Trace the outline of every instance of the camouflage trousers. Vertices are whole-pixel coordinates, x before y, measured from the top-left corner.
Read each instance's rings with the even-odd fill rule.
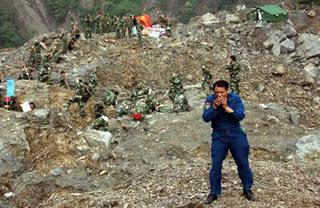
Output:
[[[188,102],[185,96],[183,95],[185,94],[179,94],[181,95],[176,95],[174,99],[173,106],[173,112],[180,113],[178,112],[182,112],[189,111],[190,108],[189,107]]]
[[[85,115],[85,111],[84,107],[85,103],[83,97],[78,95],[73,96],[71,99],[69,99],[66,106],[66,110],[69,110],[70,105],[73,103],[77,103],[79,107],[80,115],[82,117],[86,116]]]
[[[92,124],[92,128],[97,130],[104,131],[108,131],[108,124],[106,120],[105,120],[101,117],[96,119],[95,119]]]
[[[240,93],[239,85],[240,81],[240,79],[232,78],[230,80],[230,87],[231,91],[239,95]]]
[[[92,37],[92,32],[91,28],[87,27],[85,31],[85,38],[87,39],[91,39]]]

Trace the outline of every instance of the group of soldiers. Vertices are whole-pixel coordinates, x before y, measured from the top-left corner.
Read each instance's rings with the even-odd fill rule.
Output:
[[[50,79],[51,71],[51,63],[59,63],[63,60],[63,55],[67,53],[68,50],[73,50],[75,43],[80,37],[80,31],[77,24],[75,24],[70,32],[71,33],[63,32],[57,37],[51,39],[44,37],[42,41],[36,41],[33,45],[30,50],[30,55],[28,60],[26,64],[20,74],[18,79],[30,79],[28,80],[34,79],[33,72],[36,72],[37,78],[40,82],[46,82]],[[64,80],[64,72],[60,71],[61,80]]]
[[[89,39],[92,38],[92,33],[101,34],[115,32],[118,39],[123,38],[127,36],[132,38],[133,28],[135,28],[140,44],[142,40],[142,34],[141,32],[143,29],[142,25],[137,21],[134,15],[125,15],[121,17],[115,16],[113,16],[113,17],[108,14],[103,15],[99,13],[94,17],[92,17],[91,13],[88,13],[84,20],[85,26],[85,38]],[[70,21],[72,22],[75,18],[71,15]]]

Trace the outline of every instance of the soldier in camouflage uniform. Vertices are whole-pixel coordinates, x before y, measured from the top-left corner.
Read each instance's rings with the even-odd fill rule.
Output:
[[[131,108],[132,104],[131,101],[127,100],[126,100],[122,102],[116,106],[116,116],[119,117],[123,116],[124,115],[129,115],[127,114],[131,113]]]
[[[143,42],[142,44],[142,30],[144,29],[142,25],[138,22],[136,18],[134,18],[133,23],[133,24],[136,28],[137,33],[138,37],[138,41],[141,46],[142,46]]]
[[[85,21],[86,27],[85,34],[85,38],[87,39],[91,39],[92,37],[92,33],[93,21],[91,15],[91,13],[89,13],[86,18]]]
[[[69,86],[66,78],[66,74],[62,69],[59,73],[59,83],[61,87],[65,87],[69,88]]]
[[[117,97],[119,93],[117,90],[113,89],[108,89],[105,94],[103,98],[103,101],[106,106],[111,106],[111,105],[115,107],[117,104]]]
[[[94,21],[95,25],[95,32],[98,34],[102,34],[103,29],[102,26],[103,25],[102,18],[103,20],[101,13],[97,13],[99,14],[95,17]]]
[[[43,60],[38,71],[37,70],[38,74],[38,80],[41,82],[47,82],[49,80],[51,73],[51,69],[49,63],[45,60]]]
[[[104,32],[109,33],[112,31],[112,19],[109,15],[108,12],[104,17]]]
[[[171,82],[171,86],[168,95],[171,100],[173,104],[173,112],[179,113],[177,112],[182,112],[190,110],[190,108],[188,104],[188,102],[184,94],[185,90],[183,88],[181,75],[173,74],[173,75],[170,81]]]
[[[24,67],[21,72],[19,76],[18,77],[19,80],[31,80],[32,78],[31,76],[33,71],[31,67],[27,66],[24,66]]]
[[[117,17],[115,28],[116,32],[116,38],[119,39],[123,37],[122,34],[123,36],[123,21],[122,19]]]
[[[230,79],[230,87],[231,91],[239,95],[240,93],[239,85],[240,81],[240,66],[238,62],[236,60],[236,56],[233,55],[228,58],[228,62],[226,67],[229,71]]]
[[[63,32],[62,32],[60,36],[60,50],[61,50],[63,54],[67,53],[68,47],[68,38],[67,33]]]
[[[209,90],[212,83],[212,79],[213,77],[209,70],[204,66],[202,66],[202,85],[201,85],[203,90],[206,90],[206,88],[209,88]]]
[[[80,37],[80,30],[78,26],[78,23],[76,22],[73,29],[71,33],[71,38],[69,42],[68,43],[68,48],[69,50],[73,50],[76,42]]]
[[[93,94],[95,86],[96,86],[97,82],[97,77],[95,73],[96,72],[92,72],[90,75],[89,80],[89,91],[91,95]]]
[[[67,31],[70,32],[73,30],[75,23],[75,19],[74,15],[70,12],[68,14],[67,29]]]
[[[100,101],[96,103],[94,107],[95,118],[97,119],[98,118],[102,116],[103,116],[104,112],[104,103]]]
[[[88,83],[83,83],[82,79],[79,79],[76,85],[76,93],[72,98],[68,100],[67,104],[65,106],[66,110],[68,111],[71,104],[75,102],[78,104],[80,111],[80,116],[83,117],[85,116],[84,104],[87,102],[90,97],[90,91],[89,93]]]
[[[135,113],[140,113],[144,115],[152,112],[155,111],[158,104],[154,99],[154,94],[152,94],[152,90],[141,82],[136,86],[136,88],[131,96],[131,99],[134,104],[134,109]]]
[[[36,41],[31,49],[29,61],[28,59],[28,66],[30,66],[36,69],[37,70],[38,70],[41,64],[42,59],[41,54],[41,46],[39,41]]]
[[[47,59],[48,61],[56,63],[60,63],[61,59],[62,61],[62,57],[63,49],[61,47],[62,45],[57,39],[53,44],[51,52],[48,54]]]
[[[106,116],[102,116],[100,117],[95,119],[92,124],[92,126],[91,124],[92,128],[100,131],[108,131],[108,118]]]

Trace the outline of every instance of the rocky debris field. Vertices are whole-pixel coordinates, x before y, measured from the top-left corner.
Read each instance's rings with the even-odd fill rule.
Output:
[[[319,22],[319,15],[311,19],[300,12],[291,14],[290,21],[276,24],[257,24],[244,21],[240,12],[233,14],[223,12],[203,15],[194,19],[187,25],[176,24],[173,38],[159,39],[144,39],[144,46],[140,47],[136,39],[115,39],[114,34],[97,35],[91,40],[80,39],[73,51],[68,51],[61,63],[52,66],[51,84],[41,83],[34,80],[16,80],[16,94],[19,102],[33,100],[37,106],[33,112],[23,113],[1,109],[0,148],[0,207],[8,208],[17,207],[162,207],[183,208],[206,207],[203,202],[208,192],[208,173],[210,166],[210,126],[202,121],[201,114],[206,93],[200,89],[201,65],[207,66],[215,79],[228,79],[228,74],[224,67],[227,55],[236,54],[242,67],[241,74],[241,93],[247,109],[246,119],[241,123],[251,142],[251,164],[255,179],[254,191],[257,197],[255,202],[249,203],[241,195],[241,185],[236,172],[236,167],[231,157],[225,161],[223,172],[223,194],[214,206],[222,207],[320,207],[319,193],[320,107],[320,31],[315,22]],[[166,95],[171,75],[177,72],[183,73],[187,98],[192,108],[191,112],[177,113],[153,113],[140,122],[133,121],[131,117],[115,118],[113,109],[105,109],[109,121],[108,132],[102,132],[91,129],[90,124],[94,118],[94,104],[99,101],[107,88],[115,88],[120,91],[119,98],[126,99],[137,82],[143,82],[154,90],[161,102],[171,105]],[[70,112],[64,112],[63,105],[74,93],[75,80],[79,77],[86,79],[91,72],[97,73],[98,83],[94,96],[85,104],[86,118],[80,118],[77,106],[71,106]],[[17,77],[29,55],[28,50],[38,37],[16,50],[2,50],[0,59],[1,77]],[[70,88],[58,87],[60,69],[65,71]],[[45,36],[53,39],[57,35],[52,33]],[[301,27],[303,21],[313,27]]]

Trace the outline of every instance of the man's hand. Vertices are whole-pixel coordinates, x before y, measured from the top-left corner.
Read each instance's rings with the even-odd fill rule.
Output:
[[[215,109],[221,105],[222,103],[222,98],[220,97],[216,97],[214,101],[214,105],[213,105]]]
[[[224,109],[226,109],[227,105],[227,97],[222,97],[221,99],[221,103]]]

